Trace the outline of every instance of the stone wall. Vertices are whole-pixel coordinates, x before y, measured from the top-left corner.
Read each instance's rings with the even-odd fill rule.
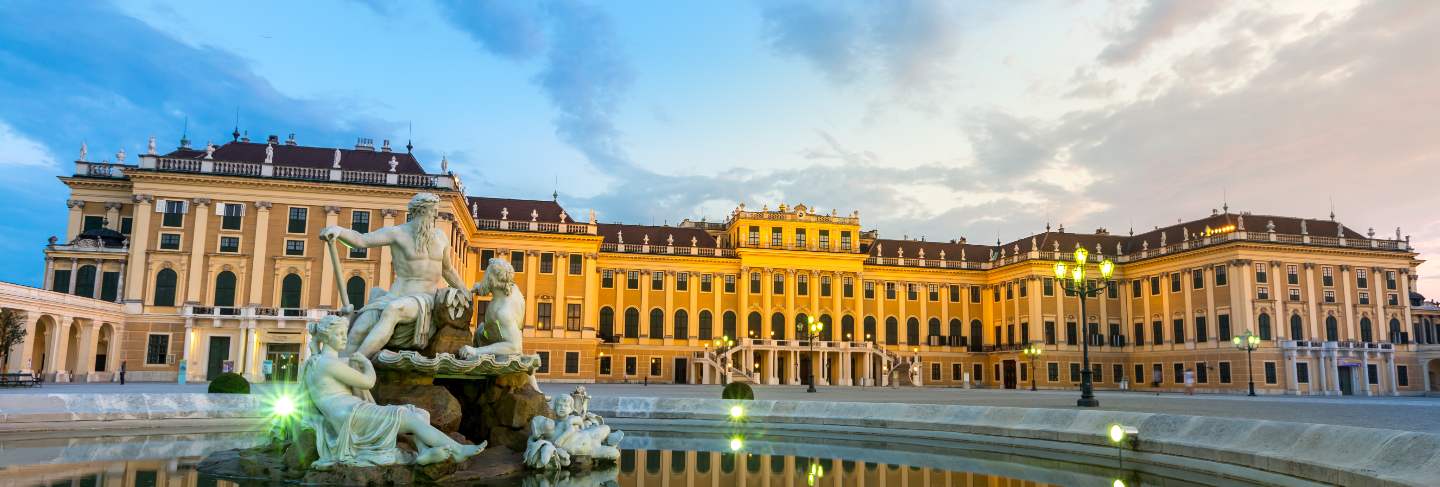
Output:
[[[187,424],[198,426],[260,427],[269,411],[257,395],[185,393],[60,394],[0,394],[0,431],[39,431],[99,429],[124,429],[163,425],[168,426]]]
[[[1064,444],[1109,445],[1104,433],[1110,424],[1119,423],[1139,429],[1138,451],[1231,464],[1322,482],[1341,485],[1392,485],[1431,486],[1440,478],[1440,434],[1316,424],[1096,410],[1049,409],[918,404],[884,404],[806,401],[744,401],[748,428],[772,424],[853,427],[865,434],[908,436],[940,431],[1009,439],[1047,440],[1062,448]],[[590,405],[592,411],[613,420],[622,429],[626,420],[656,420],[675,419],[727,421],[729,407],[737,402],[715,399],[617,397],[595,397]]]

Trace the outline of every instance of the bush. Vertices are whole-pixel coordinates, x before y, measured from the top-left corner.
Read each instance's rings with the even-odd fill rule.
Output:
[[[209,383],[208,392],[213,393],[246,394],[250,393],[250,385],[247,380],[240,375],[235,373],[222,373]]]
[[[754,400],[754,394],[752,389],[748,384],[740,382],[732,382],[724,387],[722,394],[722,399],[749,400]]]

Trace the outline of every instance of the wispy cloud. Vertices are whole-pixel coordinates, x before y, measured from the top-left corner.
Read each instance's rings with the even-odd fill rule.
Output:
[[[1106,64],[1125,64],[1134,62],[1142,58],[1146,53],[1157,45],[1171,39],[1196,25],[1209,19],[1218,11],[1224,8],[1228,2],[1220,0],[1194,1],[1178,0],[1148,0],[1135,14],[1130,24],[1114,33],[1114,41],[1100,53],[1099,60]]]

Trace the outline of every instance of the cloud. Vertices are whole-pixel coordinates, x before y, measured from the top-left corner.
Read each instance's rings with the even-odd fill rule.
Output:
[[[21,166],[32,166],[51,167],[55,165],[55,161],[51,154],[46,148],[36,141],[16,132],[14,128],[3,120],[0,120],[0,167]]]
[[[1105,64],[1115,65],[1132,63],[1140,59],[1150,50],[1156,46],[1211,18],[1215,13],[1227,6],[1227,2],[1219,0],[1196,1],[1178,0],[1149,0],[1135,15],[1131,24],[1111,35],[1113,42],[1100,53],[1099,60]]]
[[[457,0],[436,0],[450,22],[475,40],[488,52],[508,59],[520,61],[533,59],[545,50],[547,42],[542,11],[544,7],[524,2],[487,1],[477,2]]]
[[[771,4],[763,9],[764,30],[767,42],[773,49],[782,54],[796,56],[806,60],[834,81],[848,82],[854,79],[862,68],[856,64],[862,60],[859,43],[864,32],[861,23],[847,12],[810,3],[788,2]]]

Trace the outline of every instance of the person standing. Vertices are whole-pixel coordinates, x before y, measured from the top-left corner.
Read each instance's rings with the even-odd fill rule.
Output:
[[[119,381],[121,385],[125,385],[125,378],[127,366],[126,361],[122,360],[119,369]]]
[[[1183,375],[1185,390],[1185,395],[1194,395],[1195,375],[1193,369],[1187,368]]]

